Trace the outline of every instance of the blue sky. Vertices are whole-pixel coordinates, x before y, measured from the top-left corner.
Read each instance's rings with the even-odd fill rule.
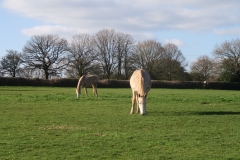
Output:
[[[131,34],[136,42],[151,39],[155,39],[163,44],[168,43],[173,43],[177,45],[182,52],[189,65],[199,57],[205,55],[212,57],[212,52],[215,46],[227,41],[238,38],[240,34],[240,0],[231,0],[227,1],[223,0],[173,0],[169,1],[159,0],[50,0],[36,0],[32,1],[28,0],[2,0],[0,3],[0,16],[1,20],[0,31],[0,58],[6,55],[6,50],[16,50],[20,52],[32,35],[52,34],[56,34],[63,38],[66,38],[70,43],[73,34],[84,33],[93,34],[103,29],[115,29],[115,31]]]

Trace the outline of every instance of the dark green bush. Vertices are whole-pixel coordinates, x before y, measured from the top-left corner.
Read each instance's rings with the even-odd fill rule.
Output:
[[[196,81],[168,81],[152,80],[152,88],[163,88],[184,89],[213,89],[234,90],[240,90],[240,83],[232,82],[209,82],[205,83]],[[45,80],[37,78],[33,79],[24,78],[18,77],[15,78],[11,77],[0,77],[0,86],[43,86],[64,87],[76,87],[78,82],[78,79],[67,79],[69,78],[57,79]],[[130,88],[129,80],[122,80],[106,79],[104,80],[100,80],[98,84],[99,89],[100,88]]]

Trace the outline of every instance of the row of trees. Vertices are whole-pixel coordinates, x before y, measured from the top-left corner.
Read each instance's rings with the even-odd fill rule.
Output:
[[[149,71],[153,79],[168,79],[166,80],[179,79],[184,74],[185,58],[176,45],[170,43],[163,46],[161,43],[154,40],[151,40],[135,43],[132,36],[114,30],[105,29],[98,31],[95,35],[83,34],[78,34],[73,36],[70,44],[68,44],[67,40],[56,35],[33,35],[23,48],[22,53],[12,50],[7,50],[7,55],[2,58],[1,63],[1,68],[2,74],[8,74],[14,77],[16,76],[27,77],[31,78],[35,77],[48,79],[56,76],[61,77],[78,78],[85,74],[96,74],[102,78],[128,79],[134,70],[138,68],[143,68]]]
[[[207,56],[202,56],[198,58],[196,62],[192,63],[190,67],[190,74],[193,80],[204,80],[202,81],[211,80],[216,80],[226,82],[240,82],[240,38],[235,38],[237,39],[233,39],[230,41],[226,41],[220,45],[216,45],[213,52],[214,58],[215,59],[212,59]]]
[[[215,46],[214,53],[215,56],[213,60],[207,56],[200,56],[197,60],[191,64],[189,73],[184,70],[187,64],[184,56],[179,48],[175,45],[170,43],[163,45],[155,40],[149,40],[136,43],[130,35],[108,29],[103,29],[93,35],[85,34],[77,34],[73,36],[70,44],[66,39],[61,38],[57,35],[37,35],[33,36],[26,43],[21,53],[14,50],[7,50],[7,54],[0,60],[0,70],[1,76],[10,76],[14,77],[18,76],[30,78],[43,78],[48,79],[54,77],[59,77],[78,78],[85,74],[96,74],[101,78],[108,79],[112,78],[117,79],[128,79],[134,70],[139,68],[143,68],[149,72],[152,79],[165,80],[199,80],[203,81],[210,80],[233,81],[240,82],[240,39],[235,39],[225,42],[219,46]]]

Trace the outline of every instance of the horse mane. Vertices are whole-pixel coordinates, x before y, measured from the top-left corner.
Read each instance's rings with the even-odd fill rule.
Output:
[[[79,90],[79,89],[82,84],[83,80],[85,77],[85,75],[84,75],[81,77],[80,78],[77,85],[77,90]]]
[[[138,94],[141,96],[145,96],[146,93],[144,85],[145,82],[143,76],[143,69],[140,69],[139,81],[138,84],[139,82],[138,87]]]
[[[81,87],[86,87],[90,85],[96,85],[98,82],[98,77],[95,75],[84,75],[81,77],[80,78],[78,82],[77,87],[78,91]]]

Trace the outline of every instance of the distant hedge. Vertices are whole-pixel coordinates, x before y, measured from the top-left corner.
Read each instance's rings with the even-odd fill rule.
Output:
[[[73,87],[73,83],[74,84],[76,85],[77,81],[77,79],[56,79],[46,80],[35,78],[37,79],[32,79],[17,77],[16,78],[10,77],[0,77],[0,86],[47,86],[64,87]]]
[[[168,81],[152,80],[152,88],[163,88],[184,89],[201,89],[205,88],[206,89],[213,89],[234,90],[240,90],[240,83],[235,83],[231,82],[227,83],[223,82],[207,82],[206,84],[202,82],[188,81]],[[61,79],[57,79],[45,80],[36,78],[36,79],[21,78],[19,77],[15,78],[11,77],[0,77],[0,86],[42,86],[63,87],[76,87],[78,82],[78,79],[69,79],[65,78]],[[128,88],[130,87],[129,80],[115,80],[109,79],[111,80],[100,80],[98,84],[99,89],[100,88]]]

